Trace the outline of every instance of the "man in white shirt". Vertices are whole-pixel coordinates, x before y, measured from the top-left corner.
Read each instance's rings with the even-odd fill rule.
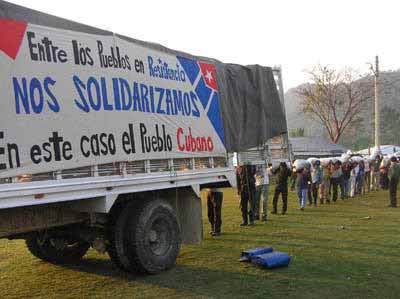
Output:
[[[259,166],[255,175],[255,183],[256,187],[255,196],[255,203],[254,208],[255,212],[255,220],[260,220],[260,205],[261,195],[263,195],[263,214],[261,220],[266,222],[267,218],[268,203],[269,183],[269,178],[270,170],[267,165],[263,165],[265,166]]]
[[[350,197],[354,197],[357,193],[356,186],[356,179],[358,175],[359,170],[359,166],[357,162],[354,162],[353,164],[353,168],[351,169],[350,176]]]

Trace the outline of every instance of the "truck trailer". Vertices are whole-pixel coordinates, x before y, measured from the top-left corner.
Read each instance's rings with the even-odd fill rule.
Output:
[[[36,257],[48,262],[61,264],[78,262],[91,247],[109,256],[121,270],[154,274],[172,267],[175,263],[182,243],[200,244],[203,236],[200,191],[205,188],[235,187],[235,169],[232,162],[233,154],[265,144],[272,138],[287,132],[283,103],[280,99],[272,68],[257,65],[245,66],[223,63],[214,59],[196,56],[63,19],[0,0],[0,238],[25,239],[28,250]]]

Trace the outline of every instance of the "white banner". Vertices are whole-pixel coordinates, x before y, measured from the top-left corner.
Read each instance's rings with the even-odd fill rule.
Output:
[[[226,155],[220,110],[215,68],[213,64],[189,59],[153,50],[113,36],[94,35],[33,25],[0,18],[0,178],[121,161]]]

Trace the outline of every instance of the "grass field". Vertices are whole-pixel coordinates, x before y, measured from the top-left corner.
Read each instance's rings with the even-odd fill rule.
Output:
[[[119,271],[106,256],[91,250],[79,266],[58,266],[45,263],[30,255],[21,241],[0,240],[0,298],[143,298],[350,298],[400,298],[400,209],[387,209],[388,193],[383,191],[371,193],[361,198],[356,198],[329,206],[307,207],[305,212],[300,212],[293,193],[289,194],[289,215],[270,215],[267,223],[257,222],[254,227],[238,227],[241,221],[238,197],[229,189],[224,193],[223,216],[223,236],[212,238],[206,234],[202,246],[183,246],[175,268],[157,276],[134,276]],[[292,260],[290,267],[272,270],[265,270],[237,262],[242,249],[271,245],[277,250],[290,253]],[[204,228],[207,233],[209,227],[204,216]],[[203,210],[206,203],[203,197]]]

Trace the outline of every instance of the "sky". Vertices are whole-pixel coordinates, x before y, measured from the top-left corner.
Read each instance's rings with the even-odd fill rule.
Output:
[[[334,68],[352,67],[362,73],[369,72],[367,63],[374,61],[375,55],[379,55],[382,70],[394,70],[400,68],[400,23],[399,14],[400,2],[384,0],[366,1],[347,0],[325,1],[305,0],[301,1],[277,0],[218,1],[214,0],[191,1],[169,0],[160,1],[152,0],[129,1],[117,0],[107,1],[99,0],[95,1],[71,0],[65,1],[43,0],[8,0],[13,3],[134,38],[161,44],[167,47],[196,55],[211,57],[224,62],[243,64],[257,64],[267,66],[281,66],[283,71],[283,82],[286,90],[308,80],[307,71],[318,64],[327,65]]]

